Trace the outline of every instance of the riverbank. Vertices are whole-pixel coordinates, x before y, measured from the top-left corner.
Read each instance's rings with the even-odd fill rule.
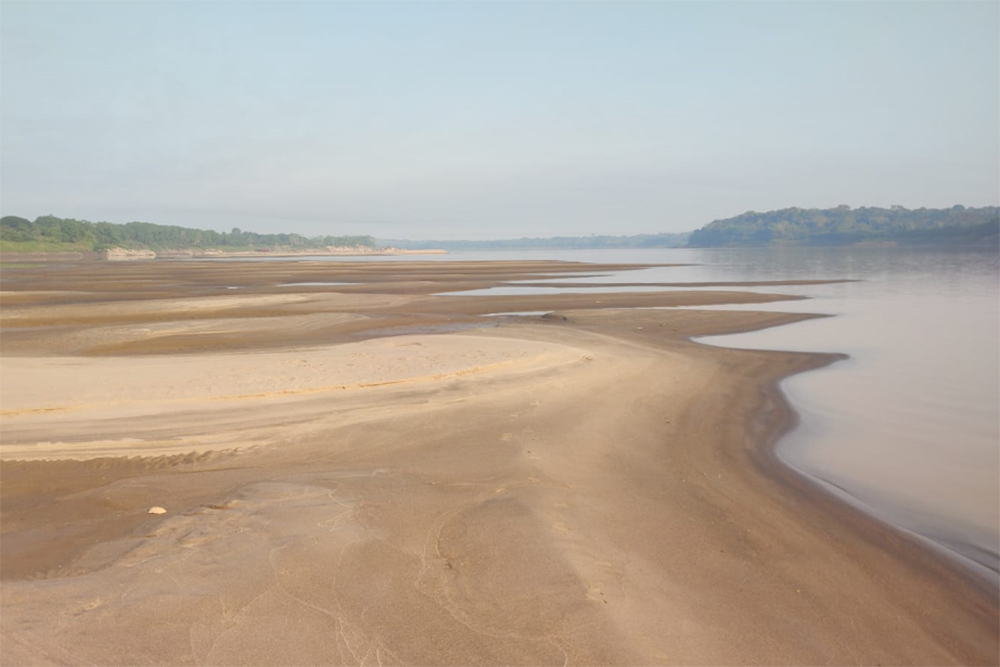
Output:
[[[54,263],[88,261],[137,261],[159,259],[217,259],[234,258],[257,259],[270,257],[281,258],[336,257],[430,255],[448,254],[446,250],[440,249],[412,250],[388,247],[378,248],[356,247],[344,247],[301,249],[290,249],[286,248],[236,251],[226,251],[210,249],[182,249],[154,251],[147,249],[129,249],[116,247],[101,251],[56,251],[42,252],[24,251],[20,252],[0,251],[0,264],[17,265],[26,262],[37,262]]]
[[[689,336],[749,330],[802,319],[808,315],[636,308],[775,300],[771,295],[714,291],[441,298],[436,292],[487,287],[504,280],[593,273],[599,267],[545,262],[398,263],[360,267],[299,262],[252,271],[227,262],[70,266],[60,275],[30,268],[4,273],[3,308],[2,568],[3,664],[156,663],[326,664],[367,661],[424,664],[814,664],[818,663],[989,664],[997,662],[996,591],[908,538],[833,500],[772,459],[771,444],[794,418],[776,386],[781,377],[832,362],[836,355],[729,350],[690,343]],[[547,309],[546,317],[482,318],[481,313]],[[350,286],[286,286],[323,279]]]
[[[370,248],[366,247],[328,247],[302,249],[282,248],[239,251],[205,250],[169,250],[156,253],[156,257],[163,259],[189,259],[232,258],[248,258],[257,259],[271,257],[293,258],[298,257],[375,256],[426,255],[447,254],[447,250],[439,249],[422,249],[414,250],[391,247]]]

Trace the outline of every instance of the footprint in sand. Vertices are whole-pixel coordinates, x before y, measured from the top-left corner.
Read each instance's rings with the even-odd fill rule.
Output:
[[[596,585],[590,584],[589,587],[589,591],[587,594],[586,599],[605,604],[607,604],[607,601],[600,587]]]
[[[103,605],[105,601],[101,598],[96,598],[83,605],[81,612],[77,612],[78,615],[84,612],[91,611]]]

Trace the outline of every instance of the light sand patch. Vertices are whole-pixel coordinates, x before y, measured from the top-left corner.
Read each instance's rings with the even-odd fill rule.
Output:
[[[363,310],[399,304],[407,301],[411,297],[396,295],[321,293],[319,294],[293,293],[280,294],[249,294],[218,296],[200,296],[196,298],[181,298],[102,301],[84,304],[59,304],[28,307],[5,307],[0,314],[0,322],[5,327],[38,326],[58,325],[69,322],[88,322],[96,325],[104,321],[137,321],[207,318],[218,312],[222,316],[230,312],[251,315],[255,312],[290,309],[288,313],[294,313],[296,307],[323,311],[333,309]]]
[[[348,313],[317,313],[305,315],[292,315],[277,317],[244,317],[180,320],[165,322],[149,322],[139,325],[125,325],[88,328],[65,336],[66,345],[82,349],[105,345],[117,345],[172,336],[196,336],[219,335],[244,336],[279,333],[302,335],[351,322],[363,321],[370,318],[364,315]]]
[[[305,301],[309,298],[303,295],[291,294],[287,295],[242,295],[172,299],[150,299],[120,302],[115,302],[113,307],[116,313],[140,314],[153,313],[159,315],[197,311],[220,310],[239,308],[281,305]],[[93,304],[62,304],[45,307],[43,315],[54,319],[98,315],[110,306],[106,303]],[[3,313],[2,319],[5,325],[16,325],[19,320],[29,317],[34,319],[40,316],[34,312],[23,312],[19,310],[8,310]]]
[[[213,436],[192,441],[193,430],[182,425],[197,422],[196,414],[254,410],[274,404],[338,394],[338,405],[321,408],[329,413],[344,405],[345,395],[358,391],[453,381],[459,378],[489,378],[538,372],[582,361],[587,353],[572,346],[492,336],[441,335],[437,336],[402,336],[340,345],[276,352],[162,357],[98,358],[68,357],[26,357],[0,358],[0,372],[5,380],[0,387],[0,414],[3,418],[0,458],[79,456],[100,452],[141,453],[143,437],[131,437],[146,429],[134,420],[157,418],[157,453],[228,446],[230,439]],[[244,425],[255,422],[260,415],[251,413],[239,418]],[[174,419],[175,431],[161,425]],[[183,444],[168,442],[175,437],[184,437]]]
[[[562,345],[495,337],[453,335],[402,336],[341,345],[276,352],[198,356],[107,358],[0,358],[4,382],[0,390],[1,415],[15,417],[32,413],[153,402],[226,400],[305,393],[412,381],[461,373],[480,372],[497,368],[533,368],[579,359],[582,351]]]

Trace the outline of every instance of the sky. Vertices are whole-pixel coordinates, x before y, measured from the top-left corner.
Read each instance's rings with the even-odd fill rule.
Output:
[[[368,234],[383,239],[478,239],[538,236],[680,232],[750,210],[904,205],[908,208],[997,205],[1000,200],[1000,2],[978,2],[667,2],[25,2],[0,2],[0,213],[31,218],[47,214],[96,221],[142,221],[212,229],[315,234]]]

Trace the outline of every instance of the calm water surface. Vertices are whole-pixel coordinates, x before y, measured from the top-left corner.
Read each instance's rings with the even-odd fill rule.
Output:
[[[779,443],[778,454],[790,465],[811,476],[847,500],[892,523],[923,536],[972,567],[996,575],[1000,548],[1000,265],[997,251],[971,251],[856,248],[800,249],[682,249],[465,253],[399,258],[409,260],[561,259],[570,261],[696,264],[692,266],[662,267],[576,279],[554,277],[554,281],[579,283],[581,291],[593,282],[702,282],[847,278],[861,282],[821,285],[739,289],[805,295],[811,300],[716,308],[824,313],[831,317],[744,334],[704,338],[704,343],[734,347],[847,353],[851,359],[785,380],[783,387],[802,418],[799,426]],[[516,286],[490,293],[549,293],[565,290]]]

